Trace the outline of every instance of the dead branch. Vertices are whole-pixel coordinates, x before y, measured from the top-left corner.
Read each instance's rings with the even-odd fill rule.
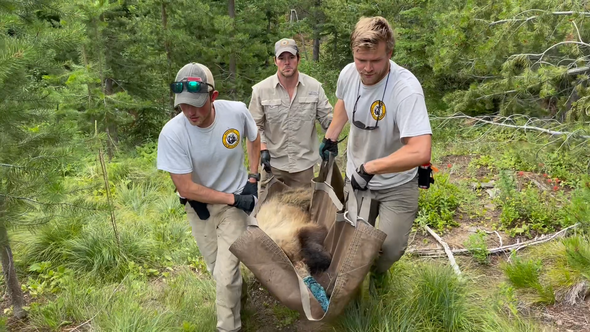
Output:
[[[549,236],[545,235],[535,239],[523,242],[499,247],[487,250],[489,255],[494,254],[510,251],[516,251],[529,246],[540,244],[547,242],[553,239],[566,233],[570,229],[577,227],[580,223],[576,223],[553,234]],[[447,255],[446,251],[442,253],[440,249],[417,249],[415,250],[408,250],[407,253],[423,257],[430,257],[435,258],[448,256]],[[468,249],[455,249],[450,252],[455,255],[468,255],[469,253]]]
[[[112,201],[110,195],[110,189],[106,167],[102,151],[102,149],[99,149],[99,161],[101,165],[104,183],[105,183],[105,187],[107,199],[110,215],[111,222],[113,229],[118,248],[120,248],[120,242],[115,215]]]
[[[84,207],[82,206],[76,206],[78,205],[62,202],[57,203],[47,202],[41,202],[31,198],[16,196],[8,195],[0,193],[0,196],[3,197],[11,199],[20,200],[24,201],[41,205],[50,206],[66,206],[85,210],[98,211],[100,211],[100,209]]]
[[[577,32],[578,38],[580,42],[583,42],[583,39],[581,37],[577,24],[576,25],[575,21],[570,22],[572,23]]]
[[[543,237],[537,240],[537,239],[534,240],[530,243],[523,242],[521,245],[514,249],[515,250],[511,253],[514,254],[519,250],[526,247],[533,245],[547,242],[561,235],[566,233],[569,229],[576,227],[578,224],[573,225],[559,231],[548,237],[544,238]],[[508,261],[510,261],[510,257],[509,256]]]
[[[489,23],[489,26],[493,26],[506,23],[513,22],[525,22],[525,23],[533,20],[539,17],[541,15],[536,15],[531,17],[523,18],[515,18],[507,19],[496,21]],[[590,16],[590,12],[582,12],[568,11],[565,11],[561,12],[550,12],[550,14],[558,16],[579,15],[586,16]],[[547,13],[548,13],[548,11],[538,10]]]
[[[10,164],[0,163],[0,167],[15,168],[25,168],[22,166],[12,165]]]
[[[456,274],[460,276],[461,272],[455,260],[452,252],[450,248],[447,243],[442,240],[429,226],[425,225],[425,229],[443,246],[445,252],[449,259],[450,263],[454,270]]]
[[[431,120],[438,120],[461,119],[470,119],[475,121],[493,125],[501,126],[518,129],[540,131],[549,134],[553,136],[563,136],[561,135],[574,136],[586,139],[590,139],[590,135],[580,135],[575,132],[568,132],[556,131],[538,127],[526,125],[521,126],[508,124],[501,122],[495,122],[476,117],[469,116],[461,113],[448,117],[431,117]]]
[[[511,55],[508,59],[509,60],[515,57],[522,56],[526,56],[530,58],[534,58],[534,59],[538,58],[537,61],[540,61],[545,55],[548,51],[558,46],[568,44],[574,44],[583,46],[590,47],[590,44],[584,43],[585,42],[571,41],[562,41],[551,46],[541,53],[535,54],[531,53],[515,54]]]
[[[497,231],[489,232],[491,231],[484,231],[488,234],[490,234],[495,233],[499,239],[499,246],[502,247],[503,245],[502,237],[500,235]]]

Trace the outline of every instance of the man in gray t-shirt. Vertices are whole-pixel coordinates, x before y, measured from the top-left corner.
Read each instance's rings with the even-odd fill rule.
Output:
[[[165,124],[159,136],[157,158],[157,168],[169,173],[180,196],[199,249],[216,284],[217,331],[238,331],[241,327],[240,313],[242,282],[238,259],[229,251],[229,247],[246,229],[249,214],[253,209],[257,199],[258,165],[260,157],[260,139],[256,125],[245,104],[241,102],[218,100],[213,77],[209,69],[202,64],[190,63],[181,68],[170,88],[175,94],[174,106],[183,111]],[[240,143],[246,137],[250,172],[244,167],[244,153]]]
[[[382,276],[405,252],[409,233],[418,210],[417,166],[430,163],[431,154],[431,129],[422,88],[419,82],[411,72],[390,60],[394,46],[393,30],[383,17],[360,18],[350,38],[354,61],[342,70],[338,79],[336,95],[338,99],[334,109],[333,121],[327,131],[319,154],[324,158],[330,153],[338,154],[336,142],[346,122],[351,122],[347,148],[346,176],[354,191],[370,189],[378,206],[372,206],[369,221],[373,223],[379,214],[379,229],[385,232],[387,236],[382,248],[382,253],[373,268],[374,274]]]

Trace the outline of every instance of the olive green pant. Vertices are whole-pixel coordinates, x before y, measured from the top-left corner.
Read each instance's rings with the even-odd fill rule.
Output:
[[[246,229],[249,217],[243,210],[223,204],[207,204],[211,216],[206,220],[201,220],[190,205],[186,204],[185,208],[192,230],[192,234],[206,263],[208,269],[216,283],[216,297],[217,331],[238,331],[241,327],[241,319],[240,315],[241,305],[242,286],[243,280],[241,274],[239,260],[229,251],[230,247]]]
[[[400,259],[405,252],[408,240],[418,209],[418,202],[419,194],[418,181],[417,177],[407,183],[396,187],[385,189],[372,191],[373,196],[368,222],[380,230],[384,232],[387,236],[384,242],[379,256],[373,266],[373,270],[377,273],[384,273],[396,262]],[[376,226],[375,223],[378,215],[379,221]],[[347,178],[346,183],[351,183]]]
[[[312,182],[311,182],[314,176],[313,166],[303,171],[291,173],[271,167],[272,174],[266,172],[262,170],[260,185],[260,193],[259,197],[262,197],[262,193],[266,188],[265,184],[273,174],[275,178],[285,184],[289,187],[299,187],[310,186],[311,189]]]

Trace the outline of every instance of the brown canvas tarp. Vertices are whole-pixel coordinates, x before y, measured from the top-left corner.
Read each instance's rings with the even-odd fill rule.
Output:
[[[279,246],[257,226],[249,226],[246,232],[230,247],[230,251],[239,258],[269,292],[288,308],[299,311],[312,321],[328,321],[339,315],[350,301],[356,289],[362,282],[374,260],[378,255],[386,235],[366,222],[370,205],[369,192],[361,193],[359,205],[349,186],[345,192],[343,178],[334,160],[331,159],[322,163],[319,175],[313,179],[314,191],[311,206],[312,221],[325,225],[329,231],[323,245],[333,254],[330,268],[316,279],[324,287],[330,300],[329,309],[325,312],[298,275],[290,261]],[[268,184],[266,192],[262,194],[254,212],[254,216],[265,199],[287,188],[283,183],[272,179]],[[346,192],[351,192],[350,201],[346,197]]]

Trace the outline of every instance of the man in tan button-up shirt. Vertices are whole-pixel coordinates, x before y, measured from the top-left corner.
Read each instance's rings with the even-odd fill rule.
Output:
[[[258,127],[261,138],[261,163],[264,167],[263,179],[267,177],[269,172],[289,186],[299,186],[310,185],[313,177],[313,167],[319,160],[319,144],[314,121],[318,120],[324,131],[329,127],[332,119],[332,107],[320,83],[315,79],[297,70],[300,58],[297,46],[293,39],[282,39],[275,43],[275,63],[277,67],[277,73],[254,85],[249,109]]]

